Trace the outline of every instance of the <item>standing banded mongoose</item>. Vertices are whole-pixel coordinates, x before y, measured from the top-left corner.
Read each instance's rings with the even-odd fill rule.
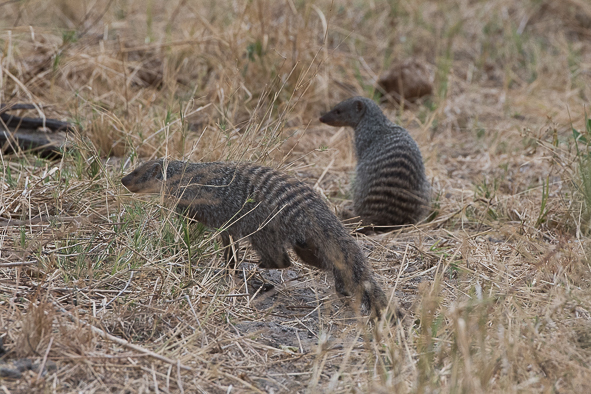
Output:
[[[416,143],[405,129],[389,121],[376,103],[369,99],[361,97],[353,97],[338,104],[330,111],[321,117],[320,121],[332,126],[351,126],[355,132],[355,149],[357,160],[356,173],[353,190],[353,199],[355,214],[360,216],[364,225],[388,226],[415,223],[422,219],[428,211],[430,200],[430,186],[427,180],[421,154]]]
[[[375,280],[360,247],[322,200],[310,187],[294,178],[271,168],[249,163],[226,162],[192,163],[159,159],[145,163],[123,178],[122,183],[129,191],[139,193],[164,193],[165,200],[177,205],[177,211],[182,212],[211,228],[221,230],[226,260],[233,265],[230,249],[230,235],[235,241],[247,237],[260,258],[258,265],[262,268],[288,268],[291,264],[285,247],[291,247],[303,262],[315,267],[333,271],[337,293],[345,295],[354,295],[361,306],[379,318],[382,312],[387,306],[387,300],[382,290]]]

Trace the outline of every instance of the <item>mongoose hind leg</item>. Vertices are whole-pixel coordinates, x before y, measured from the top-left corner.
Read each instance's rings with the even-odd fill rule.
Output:
[[[353,295],[356,307],[368,312],[374,317],[378,319],[387,311],[388,304],[386,296],[374,279],[370,277],[362,279],[354,275],[350,275],[335,268],[333,271],[335,280],[335,288],[338,293],[346,297]]]
[[[291,262],[286,250],[282,242],[274,237],[260,237],[261,232],[254,234],[250,237],[251,244],[260,256],[259,267],[267,269],[281,269],[291,267]]]
[[[372,313],[376,317],[380,319],[384,313],[388,314],[388,299],[373,277],[365,279],[362,283],[362,287],[360,290],[362,293],[361,305]],[[398,310],[397,313],[401,313]]]
[[[347,273],[347,272],[340,269],[335,266],[333,269],[333,273],[335,284],[335,290],[343,296],[349,296],[353,295],[350,290],[353,286],[352,285],[352,278]]]
[[[333,273],[335,281],[335,290],[340,294],[346,296],[353,296],[357,303],[357,307],[370,312],[373,316],[379,319],[387,307],[388,303],[385,295],[362,258],[353,256],[345,256],[351,258],[346,260],[353,261],[350,266],[342,261],[337,260],[334,265],[333,269]]]

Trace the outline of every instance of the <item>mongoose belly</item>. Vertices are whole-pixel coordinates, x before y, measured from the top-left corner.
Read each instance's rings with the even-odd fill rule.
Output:
[[[161,159],[145,163],[123,178],[122,182],[130,191],[140,193],[163,193],[167,201],[177,205],[177,209],[213,228],[221,230],[228,261],[232,262],[229,234],[236,240],[246,236],[260,257],[259,266],[263,268],[286,268],[291,264],[286,248],[291,247],[304,263],[334,272],[336,292],[347,295],[354,295],[360,304],[378,316],[387,305],[386,297],[374,278],[361,249],[318,195],[310,187],[294,178],[276,170],[250,163],[190,163],[178,161],[165,161]]]

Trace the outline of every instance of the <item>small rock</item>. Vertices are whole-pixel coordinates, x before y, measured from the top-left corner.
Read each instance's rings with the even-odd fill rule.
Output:
[[[22,377],[22,373],[20,371],[12,369],[2,367],[1,369],[0,367],[0,378],[19,379]]]
[[[394,64],[387,73],[378,80],[378,84],[395,99],[399,102],[402,97],[408,101],[413,101],[421,97],[432,94],[433,86],[429,73],[425,64],[415,59],[411,58],[398,63]]]
[[[45,366],[45,370],[48,372],[55,372],[57,369],[57,364],[54,362],[50,360],[47,360]]]
[[[0,337],[0,356],[2,356],[7,353],[7,350],[4,348],[3,343],[3,339],[4,338]]]
[[[23,372],[27,371],[28,370],[33,370],[34,368],[33,364],[31,360],[26,358],[24,359],[18,360],[14,362],[14,365],[18,371]]]

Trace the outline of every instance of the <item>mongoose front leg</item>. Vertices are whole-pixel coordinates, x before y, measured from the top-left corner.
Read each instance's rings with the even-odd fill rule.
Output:
[[[272,254],[268,254],[268,251],[262,252],[258,251],[261,256],[261,259],[258,264],[260,268],[271,269],[282,269],[287,268],[291,266],[291,262],[286,250],[284,248],[282,251],[278,250],[272,252]]]
[[[266,237],[256,236],[261,234],[259,233],[252,235],[250,239],[252,246],[260,256],[259,267],[267,269],[284,269],[292,265],[289,257],[285,248],[279,240],[273,239],[275,237]]]

